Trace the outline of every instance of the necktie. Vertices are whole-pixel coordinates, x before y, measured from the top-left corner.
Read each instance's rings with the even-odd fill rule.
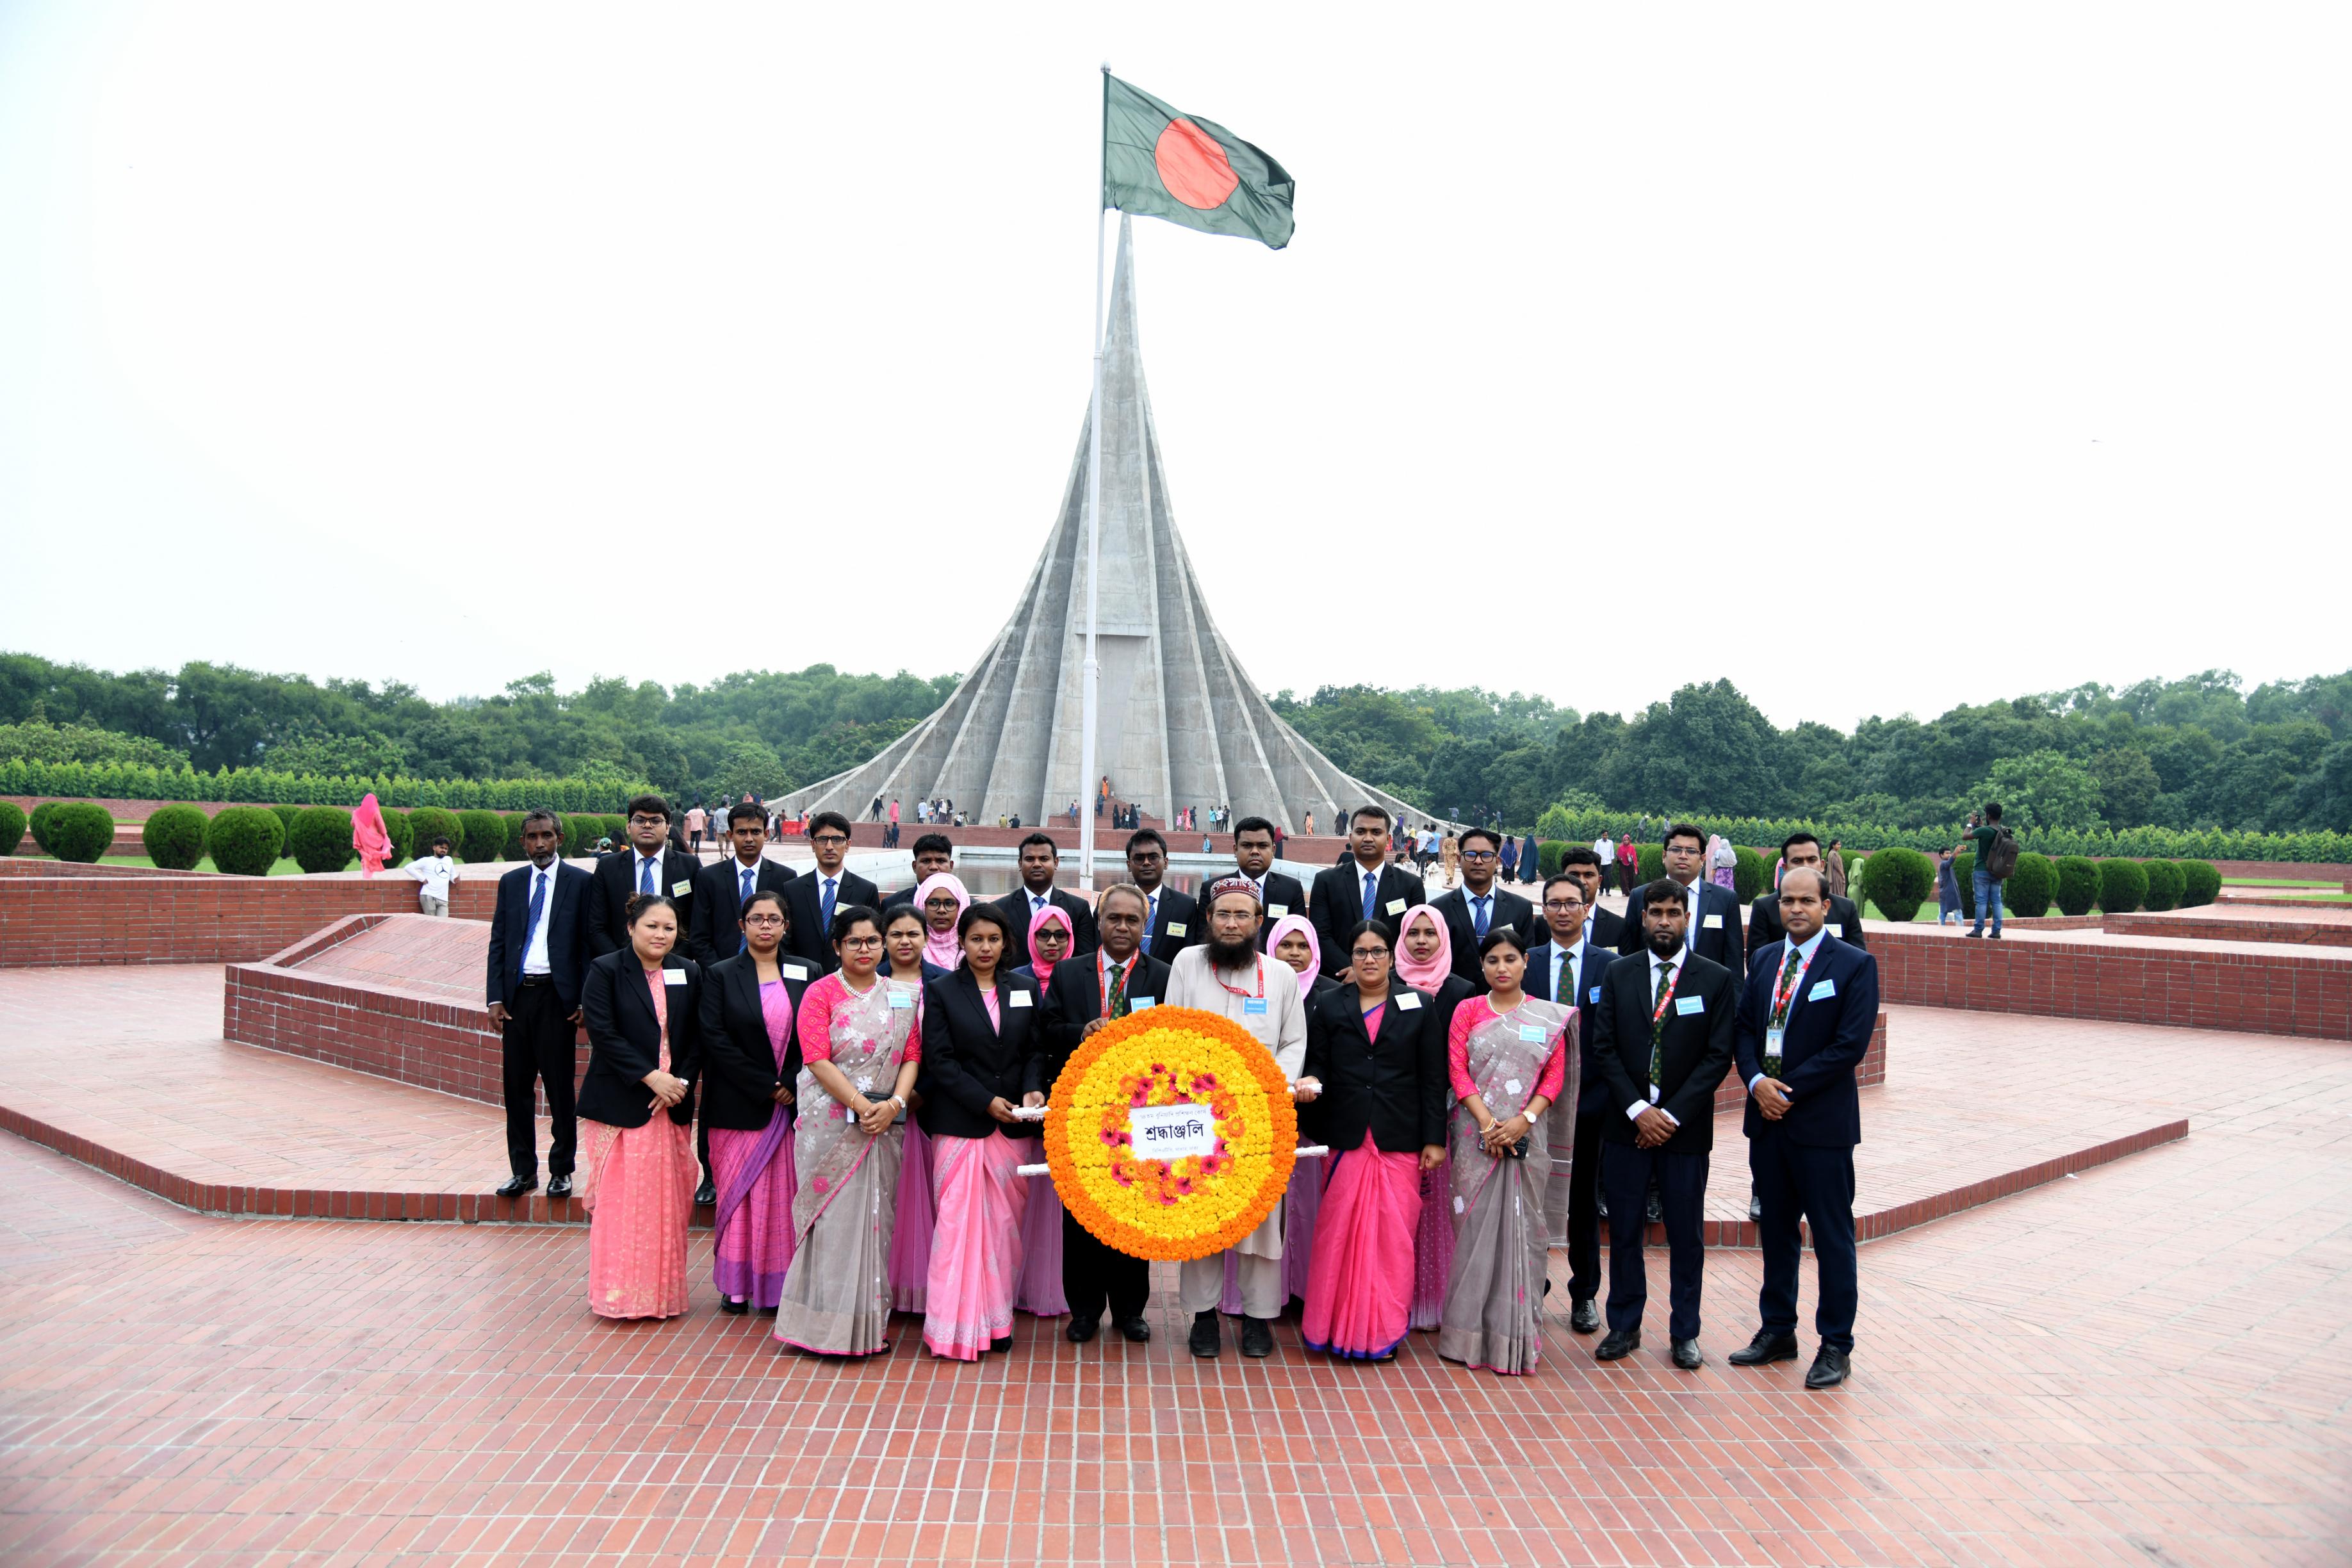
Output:
[[[1157,930],[1157,910],[1158,896],[1155,891],[1148,900],[1147,923],[1146,930],[1147,935]]]
[[[656,893],[653,859],[641,858],[639,861],[639,892],[647,895]]]
[[[1784,1026],[1789,1008],[1793,1000],[1793,982],[1802,962],[1802,954],[1797,947],[1791,945],[1778,985],[1769,1020],[1768,1039],[1777,1040]],[[1780,1052],[1774,1050],[1766,1052],[1764,1062],[1766,1075],[1776,1079],[1780,1076],[1782,1058]]]
[[[1108,973],[1109,979],[1108,1017],[1115,1021],[1129,1015],[1128,1001],[1124,987],[1125,967],[1117,963],[1110,963]]]
[[[756,880],[756,871],[751,868],[741,868],[740,871],[740,891],[739,898],[739,910],[742,902],[748,901],[755,889]]]
[[[548,883],[548,873],[543,869],[535,874],[532,892],[528,912],[528,921],[523,947],[526,955],[544,912]]]
[[[1476,935],[1481,941],[1488,933],[1490,896],[1478,896],[1473,900],[1475,907],[1474,919],[1474,928]]]
[[[1663,1079],[1662,1041],[1664,1020],[1664,1004],[1675,976],[1675,967],[1670,964],[1659,964],[1658,981],[1654,999],[1654,1018],[1651,1045],[1650,1080],[1654,1088],[1661,1087]]]
[[[1366,873],[1364,879],[1364,889],[1362,900],[1361,918],[1368,919],[1377,918],[1379,913],[1377,903],[1377,876],[1371,873]]]
[[[835,879],[829,878],[824,881],[821,904],[821,926],[826,933],[830,934],[835,912],[836,882]]]

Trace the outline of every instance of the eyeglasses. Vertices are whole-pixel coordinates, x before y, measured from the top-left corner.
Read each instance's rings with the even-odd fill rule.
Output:
[[[846,837],[837,834],[826,834],[813,837],[811,841],[814,845],[824,847],[835,847],[845,845],[850,841]]]
[[[786,922],[785,917],[780,914],[753,914],[743,918],[743,924],[750,926],[783,926]]]
[[[1681,844],[1664,847],[1663,852],[1667,855],[1696,856],[1704,852],[1702,847]]]
[[[632,826],[666,826],[668,818],[648,815],[636,815],[628,819]]]
[[[1352,958],[1360,962],[1367,962],[1383,960],[1389,958],[1389,950],[1384,948],[1354,949],[1351,953]]]
[[[1546,900],[1542,908],[1549,911],[1570,912],[1580,910],[1584,907],[1582,900]]]
[[[844,939],[841,945],[845,948],[857,949],[876,948],[883,945],[883,939],[878,936],[852,936]]]
[[[1492,851],[1462,851],[1459,858],[1465,862],[1475,862],[1493,861],[1498,859],[1498,855]]]

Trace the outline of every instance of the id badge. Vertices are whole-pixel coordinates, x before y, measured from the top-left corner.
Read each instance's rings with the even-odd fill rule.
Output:
[[[681,880],[672,884],[670,891],[672,897],[685,897],[691,891],[691,882],[687,880]]]
[[[780,974],[786,979],[804,982],[808,977],[808,972],[805,964],[795,963],[780,963]]]
[[[663,972],[664,983],[666,986],[682,986],[688,984],[688,978],[683,971],[665,968]]]
[[[1031,994],[1024,991],[1013,991],[1007,994],[1006,1002],[1008,1006],[1017,1009],[1025,1009],[1034,1005]]]
[[[1171,922],[1166,929],[1166,934],[1178,938],[1184,938],[1188,933],[1188,924],[1184,922]]]
[[[1678,997],[1675,999],[1675,1015],[1685,1016],[1703,1013],[1705,1005],[1703,997]]]
[[[1422,999],[1417,993],[1408,991],[1397,994],[1395,998],[1396,1006],[1402,1011],[1417,1010],[1422,1006]]]
[[[1139,1012],[1149,1009],[1156,1005],[1156,998],[1147,995],[1131,995],[1127,999],[1130,1012]]]
[[[1784,1056],[1783,1045],[1785,1030],[1778,1028],[1768,1028],[1765,1039],[1765,1056],[1777,1058]]]
[[[1263,1016],[1268,1014],[1268,1005],[1264,998],[1248,998],[1244,1001],[1244,1016]]]
[[[1385,907],[1386,912],[1391,915],[1397,915],[1404,913],[1408,907],[1405,900],[1400,899],[1389,900]]]
[[[1521,1042],[1539,1044],[1547,1037],[1542,1026],[1532,1025],[1520,1025],[1518,1028],[1518,1037]],[[1517,1092],[1516,1088],[1511,1088],[1510,1092]]]
[[[1282,904],[1269,904],[1267,908],[1267,913],[1270,918],[1278,920],[1286,916],[1289,912],[1288,906]]]
[[[1808,1001],[1819,1001],[1832,998],[1836,995],[1836,989],[1833,978],[1826,978],[1811,987],[1808,993]]]
[[[894,989],[888,996],[887,1005],[890,1010],[912,1010],[915,1005],[915,998],[912,993]]]

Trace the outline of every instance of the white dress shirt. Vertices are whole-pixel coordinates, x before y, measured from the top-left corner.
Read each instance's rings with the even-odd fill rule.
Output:
[[[544,880],[544,896],[540,920],[530,931],[522,961],[521,973],[526,975],[545,975],[551,973],[548,951],[548,934],[552,921],[558,871],[562,864],[560,858],[543,869],[534,865],[530,868],[532,880],[525,888],[526,918],[533,896],[541,891],[540,883]]]
[[[1577,1000],[1576,992],[1586,944],[1584,932],[1580,931],[1573,948],[1561,948],[1555,936],[1552,942],[1551,997],[1554,1002],[1573,1005]],[[1567,984],[1563,991],[1563,979]]]
[[[1790,985],[1792,1011],[1797,994],[1825,934],[1825,930],[1816,931],[1812,937],[1797,948],[1800,958],[1799,968]],[[1787,958],[1785,952],[1774,968],[1772,982],[1776,993],[1779,986],[1780,970],[1786,966]],[[1760,1070],[1748,1081],[1751,1096],[1758,1086],[1769,1075]],[[1767,1026],[1769,1022],[1769,1004],[1768,1000]]]
[[[1662,972],[1676,971],[1682,966],[1683,959],[1661,960],[1654,951],[1648,953],[1648,989],[1644,994],[1645,999],[1656,997]],[[1645,1110],[1656,1109],[1678,1128],[1679,1121],[1656,1103],[1661,1086],[1652,1083],[1650,1099],[1636,1101],[1626,1109],[1628,1119],[1637,1121]]]

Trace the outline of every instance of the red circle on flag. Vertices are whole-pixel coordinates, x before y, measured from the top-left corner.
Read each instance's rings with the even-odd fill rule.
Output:
[[[1165,187],[1179,201],[1196,209],[1208,210],[1223,205],[1240,183],[1221,144],[1188,120],[1178,118],[1170,121],[1155,142],[1154,156],[1157,171]]]

